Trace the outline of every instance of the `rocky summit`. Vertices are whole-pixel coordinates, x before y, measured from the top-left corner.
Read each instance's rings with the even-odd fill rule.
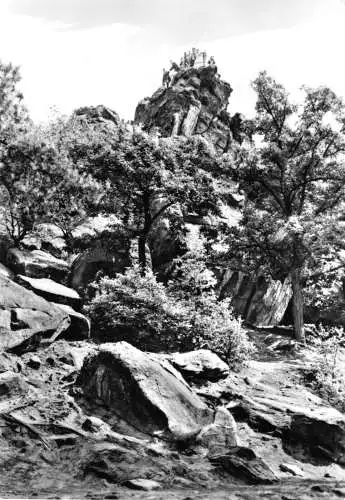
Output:
[[[241,140],[242,134],[241,128],[242,120],[239,114],[231,116],[227,110],[229,101],[232,91],[230,84],[221,79],[215,66],[208,65],[197,67],[183,67],[178,69],[169,87],[162,86],[150,97],[143,99],[138,105],[135,112],[135,123],[143,125],[145,130],[151,130],[158,127],[164,136],[182,135],[189,137],[195,134],[203,137],[209,141],[221,152],[229,151],[231,142],[235,140]]]

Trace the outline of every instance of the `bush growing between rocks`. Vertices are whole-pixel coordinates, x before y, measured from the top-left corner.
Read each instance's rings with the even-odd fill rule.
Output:
[[[340,346],[344,343],[345,335],[343,328],[337,327],[326,328],[322,326],[318,327],[317,335],[312,342],[318,351],[320,356],[320,361],[315,368],[307,371],[306,378],[312,388],[325,400],[342,412],[345,412],[345,380],[344,367],[340,363]]]
[[[218,301],[213,289],[196,297],[191,294],[175,293],[172,286],[166,287],[157,281],[154,273],[148,272],[142,277],[138,268],[133,268],[113,279],[104,277],[92,285],[95,294],[86,308],[94,326],[93,334],[100,342],[125,340],[140,348],[153,351],[176,350],[186,351],[193,349],[206,348],[212,350],[233,367],[237,367],[244,363],[253,351],[253,347],[241,325],[241,321],[233,316],[228,300]]]

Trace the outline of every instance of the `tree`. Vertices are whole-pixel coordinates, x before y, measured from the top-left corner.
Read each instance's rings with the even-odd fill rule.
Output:
[[[27,129],[29,122],[29,118],[26,110],[23,104],[23,98],[22,94],[18,89],[18,84],[20,81],[19,69],[11,64],[6,64],[0,61],[0,167],[7,152],[9,143],[15,138],[17,134]],[[5,225],[5,212],[3,206],[6,202],[8,194],[0,181],[0,214],[1,226]]]
[[[79,158],[87,158],[88,168],[97,179],[110,184],[108,203],[104,205],[104,209],[119,216],[131,237],[138,237],[138,251],[141,270],[144,275],[147,269],[146,254],[146,247],[149,235],[157,222],[172,206],[177,204],[184,210],[206,210],[217,211],[217,195],[213,177],[209,171],[210,164],[217,165],[215,154],[210,151],[206,154],[207,146],[200,146],[198,140],[181,138],[171,139],[164,139],[156,135],[148,134],[137,128],[131,129],[121,124],[117,129],[104,127],[88,127],[89,141],[85,145],[85,136],[73,150]],[[204,149],[205,154],[196,161],[196,149]]]
[[[252,83],[257,95],[256,116],[252,124],[254,134],[253,143],[243,145],[239,150],[233,175],[245,192],[247,199],[240,227],[233,229],[230,239],[230,257],[238,259],[249,268],[268,272],[277,275],[290,275],[293,294],[293,314],[296,339],[304,342],[303,297],[303,286],[307,269],[317,265],[330,246],[330,241],[325,235],[330,230],[330,224],[337,227],[338,221],[333,214],[334,209],[343,203],[345,176],[344,156],[345,150],[344,130],[345,112],[343,102],[328,88],[311,89],[304,87],[304,101],[298,105],[292,103],[286,90],[264,72]]]
[[[21,78],[20,77],[19,68],[14,66],[11,64],[6,64],[0,61],[0,162],[3,152],[6,152],[7,146],[12,139],[19,133],[27,129],[30,122],[28,114],[23,102],[23,95],[18,89],[18,84]]]
[[[15,244],[19,245],[26,235],[34,229],[35,225],[41,222],[50,222],[62,229],[67,240],[76,221],[81,222],[87,215],[92,205],[96,204],[103,191],[103,187],[88,174],[80,171],[70,158],[62,142],[58,144],[48,128],[36,127],[32,125],[30,132],[19,134],[8,143],[6,149],[3,153],[0,168],[0,181],[5,190],[5,218],[8,232]]]

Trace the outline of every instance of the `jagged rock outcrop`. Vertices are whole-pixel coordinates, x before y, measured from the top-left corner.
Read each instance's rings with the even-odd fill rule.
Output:
[[[240,314],[246,321],[256,326],[271,326],[278,325],[283,318],[292,296],[291,284],[288,277],[283,282],[271,279],[267,280],[262,277],[255,279],[238,270],[228,269],[221,275],[219,289],[221,298],[232,297],[232,304],[236,313]]]
[[[158,127],[163,135],[167,137],[174,135],[184,135],[188,137],[198,133],[210,141],[219,151],[223,152],[228,150],[233,139],[235,127],[241,123],[237,116],[234,122],[227,110],[229,100],[232,90],[230,84],[220,79],[215,66],[208,66],[180,68],[173,79],[172,85],[168,87],[160,87],[150,98],[146,98],[138,104],[135,114],[135,122],[143,125],[147,131]]]
[[[193,437],[206,425],[213,421],[213,413],[191,389],[178,372],[167,362],[163,364],[155,357],[151,357],[125,342],[119,342],[115,344],[110,343],[101,345],[97,354],[86,359],[80,374],[78,382],[83,389],[86,396],[93,399],[97,398],[109,407],[114,409],[116,413],[144,432],[152,433],[157,431],[172,439],[183,440]]]

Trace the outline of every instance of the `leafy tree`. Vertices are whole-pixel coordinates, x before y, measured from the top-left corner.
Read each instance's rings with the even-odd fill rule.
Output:
[[[14,139],[17,134],[27,129],[29,122],[29,118],[26,110],[23,104],[23,98],[22,94],[18,89],[18,85],[20,81],[19,69],[11,64],[6,64],[0,61],[0,167],[4,157],[7,153],[9,143]],[[0,214],[1,226],[6,226],[5,221],[5,212],[3,206],[6,202],[8,193],[0,181]]]
[[[99,180],[109,184],[109,191],[108,203],[104,202],[104,210],[120,216],[130,235],[138,238],[139,261],[143,274],[146,272],[147,266],[145,250],[149,235],[161,217],[167,214],[169,208],[177,204],[184,210],[206,210],[217,211],[217,196],[215,183],[210,171],[210,164],[217,165],[216,155],[203,146],[205,154],[197,159],[195,151],[201,147],[197,140],[175,139],[163,139],[156,135],[150,135],[137,128],[132,129],[122,124],[117,129],[103,125],[89,125],[86,131],[73,146],[73,152],[81,161],[85,161],[86,168]]]
[[[0,162],[1,160],[1,155],[6,152],[7,147],[10,141],[19,133],[27,129],[30,122],[26,109],[23,103],[23,96],[18,87],[21,78],[20,77],[19,68],[14,66],[11,64],[6,64],[0,61]]]
[[[8,144],[0,165],[0,181],[5,190],[5,212],[7,229],[15,244],[19,245],[28,233],[33,230],[37,223],[48,221],[56,225],[62,229],[66,238],[70,237],[71,229],[75,223],[86,217],[92,205],[96,203],[103,188],[89,174],[80,172],[73,163],[66,150],[54,141],[48,129],[32,126],[30,132],[19,135]]]
[[[304,342],[303,297],[303,287],[305,279],[311,268],[315,268],[334,243],[329,237],[332,228],[338,227],[338,219],[332,215],[333,210],[343,203],[345,174],[344,155],[345,150],[344,129],[345,110],[342,101],[328,88],[311,89],[304,87],[304,102],[298,105],[292,103],[286,90],[264,72],[252,83],[257,95],[256,116],[252,123],[254,135],[253,143],[245,144],[239,149],[233,175],[245,192],[247,199],[240,227],[232,230],[230,255],[247,268],[280,276],[290,275],[293,293],[293,314],[296,339]]]

